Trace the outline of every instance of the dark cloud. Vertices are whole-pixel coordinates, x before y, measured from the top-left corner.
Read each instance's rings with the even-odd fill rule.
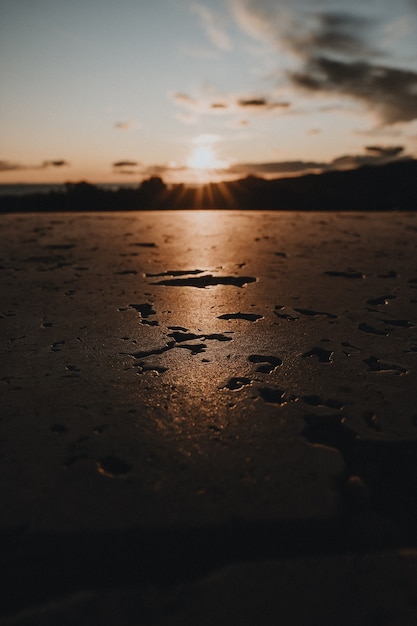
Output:
[[[402,150],[399,152],[397,148],[390,149],[381,147],[378,151],[376,145],[371,154],[359,155],[347,155],[336,158],[330,163],[328,169],[351,169],[364,166],[373,165],[383,165],[396,160]]]
[[[410,122],[417,119],[417,69],[392,62],[381,61],[387,58],[387,50],[383,38],[389,23],[384,26],[382,14],[377,18],[378,13],[370,2],[368,16],[373,14],[373,18],[365,17],[365,11],[361,11],[361,3],[346,2],[334,3],[340,10],[318,10],[319,2],[304,3],[304,12],[297,0],[274,3],[270,0],[235,0],[236,13],[241,25],[248,33],[277,44],[279,50],[285,49],[298,59],[299,69],[288,72],[291,84],[315,93],[353,98],[374,112],[385,125],[401,122]],[[408,0],[410,6],[417,7],[417,0]]]
[[[53,160],[49,161],[44,161],[43,163],[43,167],[51,167],[49,166],[56,167],[61,167],[68,166],[69,164],[67,161],[63,160]]]
[[[0,161],[0,172],[11,171],[15,171],[19,170],[26,169],[25,167],[20,164],[11,162],[9,161]]]
[[[263,163],[243,163],[237,164],[229,168],[228,172],[232,174],[238,174],[242,175],[251,174],[267,174],[265,175],[278,174],[301,173],[314,170],[323,170],[327,168],[328,164],[320,162],[300,161],[267,162]]]
[[[287,38],[291,48],[306,56],[327,53],[357,58],[373,53],[366,40],[366,33],[371,21],[351,14],[339,12],[324,12],[313,15],[309,23],[311,27],[306,31],[299,32],[299,26],[295,26],[293,31]]]
[[[368,165],[382,165],[397,159],[404,149],[399,146],[392,147],[374,146],[369,146],[365,148],[368,154],[354,155],[344,155],[336,158],[329,162],[301,161],[303,160],[291,161],[257,163],[239,163],[232,166],[226,172],[230,174],[243,175],[253,174],[256,175],[274,175],[285,174],[294,175],[312,172],[322,173],[327,171],[347,169],[352,169]]]
[[[282,108],[286,108],[290,106],[290,103],[286,102],[269,102],[266,98],[260,97],[254,97],[252,98],[243,98],[239,99],[237,103],[239,107],[246,108],[254,108],[259,110],[263,109]]]
[[[267,105],[267,101],[263,98],[253,98],[251,99],[242,99],[238,101],[238,105],[242,107],[263,107]]]
[[[361,100],[370,108],[377,112],[386,124],[392,124],[399,122],[409,122],[417,118],[417,73],[412,71],[373,65],[367,62],[347,62],[321,57],[309,59],[302,71],[289,74],[293,83],[310,91],[338,93]]]
[[[404,146],[378,146],[372,145],[374,146],[366,146],[365,149],[369,152],[377,156],[392,158],[397,156],[404,151]]]
[[[369,20],[345,13],[329,12],[318,14],[315,19],[315,25],[309,33],[301,35],[296,32],[288,38],[289,46],[304,59],[301,71],[290,73],[290,78],[293,84],[311,91],[338,94],[354,98],[361,101],[377,113],[385,123],[408,122],[417,118],[417,72],[374,63],[373,59],[378,57],[378,52],[368,46],[366,35],[372,24]]]
[[[117,161],[112,163],[113,168],[133,167],[138,166],[138,162],[127,160]]]
[[[46,160],[48,161],[43,161],[43,163],[39,165],[30,165],[18,163],[7,161],[0,161],[0,171],[13,171],[30,170],[34,170],[45,169],[49,167],[55,167],[59,168],[71,165],[67,161],[63,160]]]
[[[180,172],[187,171],[188,168],[184,165],[173,166],[160,164],[155,164],[142,168],[140,172],[141,176],[147,177],[151,177],[155,176],[160,177],[174,173]]]

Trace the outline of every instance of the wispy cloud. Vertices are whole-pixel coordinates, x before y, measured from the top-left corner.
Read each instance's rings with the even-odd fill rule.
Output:
[[[135,161],[127,160],[123,160],[119,161],[113,162],[112,167],[115,168],[131,167],[135,167],[139,165],[139,163]]]
[[[260,114],[278,110],[283,111],[287,109],[292,105],[287,101],[278,101],[263,95],[247,95],[231,94],[218,97],[208,97],[204,95],[200,97],[195,97],[185,93],[181,92],[172,95],[173,102],[192,113],[203,115],[221,115],[240,114],[244,111],[247,114]]]
[[[138,128],[138,123],[132,120],[127,120],[125,121],[119,121],[114,123],[114,127],[116,130],[123,131],[128,131],[133,129]]]
[[[49,161],[44,161],[41,167],[44,168],[52,166],[53,167],[59,167],[57,168],[68,166],[69,164],[67,161],[63,160],[53,160]]]
[[[355,11],[359,3],[343,1],[336,3],[337,10],[318,10],[319,4],[313,0],[308,5],[300,0],[291,3],[287,0],[277,3],[266,0],[232,0],[236,21],[246,33],[275,47],[277,51],[277,82],[287,79],[291,85],[311,94],[341,96],[357,100],[377,115],[383,124],[390,125],[400,122],[410,122],[417,119],[417,71],[393,62],[383,62],[386,52],[375,38],[375,32],[380,25],[378,20],[363,16],[363,12]],[[293,68],[285,70],[278,54],[278,48],[292,56]],[[417,3],[409,0],[410,4],[416,7]]]
[[[239,99],[236,103],[238,107],[246,109],[250,109],[259,111],[262,110],[285,109],[289,108],[291,106],[289,102],[285,101],[280,102],[268,100],[267,98],[254,96],[256,97],[243,98]]]
[[[417,119],[417,73],[410,71],[361,62],[352,63],[334,60],[325,57],[309,58],[301,71],[291,73],[290,77],[294,85],[301,87],[311,92],[334,93],[352,97],[361,101],[378,114],[383,122],[387,124],[393,124],[399,122],[409,122]]]
[[[297,160],[295,161],[270,162],[236,163],[227,170],[229,174],[247,175],[251,174],[256,175],[293,174],[303,173],[309,171],[323,171],[328,168],[328,164],[323,162],[305,161]]]
[[[238,163],[231,166],[227,171],[228,174],[243,175],[264,175],[268,176],[279,175],[298,175],[311,172],[320,173],[330,171],[356,168],[369,165],[382,165],[393,161],[401,157],[404,150],[402,146],[366,146],[366,154],[354,155],[343,155],[336,158],[329,162],[311,161],[305,161],[301,160],[257,163]]]
[[[27,170],[38,170],[45,169],[50,167],[57,168],[65,167],[70,165],[67,161],[60,159],[58,160],[46,160],[39,164],[32,165],[20,163],[9,161],[0,161],[0,172],[5,172]]]
[[[20,170],[24,169],[28,169],[26,167],[20,164],[8,161],[0,161],[0,172],[7,172]]]
[[[213,45],[220,50],[227,51],[232,49],[232,42],[226,30],[223,17],[219,15],[204,5],[197,3],[193,3],[191,6],[191,11],[198,15],[201,24],[207,36]]]

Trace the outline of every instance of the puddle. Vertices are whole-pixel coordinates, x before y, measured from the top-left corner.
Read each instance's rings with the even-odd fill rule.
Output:
[[[261,398],[267,403],[273,404],[282,405],[287,403],[287,401],[284,397],[286,392],[278,388],[262,387],[258,389]]]
[[[325,415],[317,414],[310,414],[303,416],[306,423],[302,433],[305,438],[311,443],[331,446],[339,450],[343,454],[352,447],[356,439],[356,433],[346,426],[344,417],[340,414]]]
[[[117,457],[113,456],[107,456],[97,462],[97,468],[98,472],[104,476],[112,478],[119,477],[123,477],[131,471],[131,466],[122,460]]]
[[[393,373],[399,375],[408,373],[406,369],[401,366],[393,364],[385,363],[381,362],[378,358],[374,356],[370,356],[368,359],[364,359],[363,362],[369,367],[369,371],[374,372],[382,372]]]
[[[313,347],[312,349],[302,355],[303,358],[317,357],[321,363],[332,363],[332,356],[334,353],[334,351],[330,351],[320,347]]]
[[[151,284],[157,285],[172,286],[180,286],[201,288],[205,288],[210,286],[225,285],[235,286],[241,288],[247,284],[250,283],[256,282],[256,278],[245,276],[235,277],[237,276],[214,276],[210,274],[204,276],[198,277],[170,279],[159,281]]]
[[[339,316],[333,314],[321,311],[316,311],[308,309],[294,308],[294,311],[306,316],[324,316],[330,319],[337,319],[338,317]]]
[[[285,313],[281,313],[278,311],[282,311],[285,307],[280,305],[275,305],[274,312],[274,313],[278,318],[283,319],[290,321],[297,321],[299,318],[295,316]]]
[[[389,334],[386,330],[378,329],[369,325],[366,323],[361,323],[358,325],[358,329],[362,331],[367,333],[372,334],[383,336],[389,336]]]
[[[315,395],[307,395],[300,398],[305,402],[311,406],[320,407],[320,406],[324,407],[328,407],[334,409],[342,409],[344,405],[342,401],[335,399],[323,399],[319,396]]]
[[[196,355],[205,352],[207,345],[203,343],[199,344],[187,344],[183,343],[175,347],[186,349],[190,351],[192,355]]]
[[[199,339],[212,340],[216,340],[222,342],[232,341],[234,339],[224,334],[215,333],[209,334],[200,334],[188,333],[175,331],[167,335],[173,338],[175,342],[180,343],[187,341],[195,340]]]
[[[218,316],[218,319],[225,320],[231,320],[236,319],[243,320],[251,322],[255,322],[260,319],[264,319],[262,315],[247,313],[243,313],[240,312],[236,313],[231,313],[225,314]]]
[[[243,388],[245,386],[250,385],[252,381],[249,378],[245,377],[232,377],[223,388],[226,388],[230,390],[239,390]]]
[[[396,326],[406,328],[413,328],[414,324],[408,320],[404,319],[399,320],[387,319],[382,320],[382,318],[380,321],[388,325],[392,326]]]
[[[153,309],[153,305],[149,303],[144,303],[140,304],[129,304],[128,307],[135,310],[140,313],[141,317],[143,318],[147,318],[152,315],[156,315],[156,311]]]
[[[260,364],[255,370],[262,373],[270,373],[278,367],[282,365],[282,361],[279,357],[254,354],[255,355],[249,355],[248,359],[250,362]]]

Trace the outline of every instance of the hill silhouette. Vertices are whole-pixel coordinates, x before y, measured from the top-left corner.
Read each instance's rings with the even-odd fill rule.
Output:
[[[250,175],[234,182],[210,183],[197,188],[188,187],[182,184],[167,186],[160,177],[150,177],[134,188],[105,189],[87,182],[67,183],[63,192],[35,193],[21,196],[7,195],[0,196],[0,212],[109,211],[188,209],[213,209],[327,211],[390,211],[394,210],[413,211],[417,209],[417,159],[402,159],[384,165],[374,166],[365,166],[355,169],[306,175],[294,178],[285,178],[268,180]]]

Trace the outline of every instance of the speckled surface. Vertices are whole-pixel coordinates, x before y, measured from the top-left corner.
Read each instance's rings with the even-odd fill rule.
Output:
[[[92,537],[115,538],[115,545],[134,552],[138,545],[162,542],[164,549],[153,559],[147,551],[143,564],[129,569],[133,583],[160,582],[160,571],[167,566],[171,585],[244,559],[257,562],[310,553],[330,553],[408,548],[415,544],[417,470],[415,461],[417,450],[417,214],[381,214],[166,211],[162,212],[1,216],[0,268],[2,283],[0,310],[1,347],[1,530],[13,576],[38,565],[46,573],[56,566],[52,552],[44,559],[36,546],[54,545],[61,556],[89,543],[93,561],[101,550]],[[94,588],[87,574],[78,584],[75,559],[67,582],[49,593],[32,591],[20,604],[30,605],[67,592]],[[205,545],[195,565],[194,545],[187,536]],[[184,549],[170,550],[180,536]],[[18,594],[9,604],[14,612],[19,604]],[[174,561],[184,559],[177,576]],[[113,561],[108,555],[102,558],[111,569]],[[246,539],[257,536],[250,550]],[[25,564],[25,554],[31,555],[32,565]]]

